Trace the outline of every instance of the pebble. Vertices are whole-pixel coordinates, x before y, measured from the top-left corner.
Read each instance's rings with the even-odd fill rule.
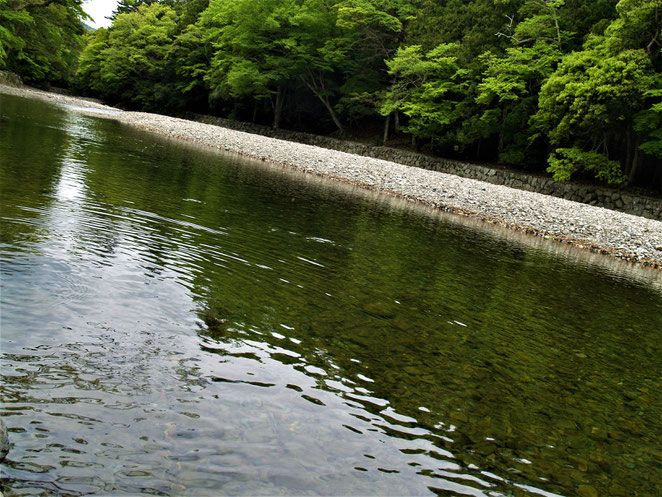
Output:
[[[427,205],[516,230],[574,245],[581,248],[662,269],[662,222],[555,197],[377,159],[243,132],[212,125],[149,113],[122,111],[83,99],[57,95],[57,104],[74,106],[77,112],[117,120],[146,130],[219,149],[298,170],[421,202]],[[56,101],[53,94],[28,88],[16,88],[0,85],[0,92],[52,101]],[[643,246],[656,248],[646,250]]]

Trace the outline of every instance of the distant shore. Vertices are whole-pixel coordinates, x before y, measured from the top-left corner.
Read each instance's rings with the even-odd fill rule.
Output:
[[[123,111],[86,99],[67,96],[31,89],[0,85],[0,92],[13,95],[39,99],[59,104],[81,113],[115,120],[163,135],[205,145],[215,149],[236,153],[248,157],[418,202],[437,209],[462,215],[574,246],[662,270],[662,222],[563,199],[386,161],[268,137],[156,114]]]

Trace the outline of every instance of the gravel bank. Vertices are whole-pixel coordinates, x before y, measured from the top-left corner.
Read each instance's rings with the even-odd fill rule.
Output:
[[[424,203],[430,206],[532,234],[662,270],[662,222],[544,195],[367,157],[245,133],[215,126],[154,114],[122,111],[83,99],[53,94],[26,88],[16,88],[0,85],[0,92],[54,102],[86,114],[115,119],[128,124],[164,135],[197,143],[290,168]]]

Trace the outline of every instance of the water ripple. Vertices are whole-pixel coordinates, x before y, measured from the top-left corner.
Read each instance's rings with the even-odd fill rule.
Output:
[[[0,165],[3,190],[0,224],[0,269],[2,273],[1,411],[14,445],[0,475],[0,489],[19,495],[145,494],[180,495],[264,494],[273,495],[569,495],[581,488],[586,495],[652,495],[658,486],[662,386],[660,379],[662,301],[652,286],[611,276],[589,265],[574,266],[543,251],[435,217],[367,201],[357,194],[247,162],[231,161],[106,121],[70,114],[60,108],[32,109],[3,100]]]

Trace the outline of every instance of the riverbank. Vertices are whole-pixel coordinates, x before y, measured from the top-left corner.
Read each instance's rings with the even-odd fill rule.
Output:
[[[146,130],[301,171],[422,203],[428,206],[550,239],[624,260],[662,269],[662,222],[550,196],[368,157],[252,134],[212,125],[154,114],[122,111],[89,100],[44,92],[28,88],[18,88],[0,85],[0,92],[53,102],[85,114],[114,119]]]
[[[662,198],[653,194],[653,192],[635,188],[612,187],[595,183],[576,181],[562,182],[554,181],[551,175],[484,164],[469,163],[460,160],[428,155],[411,150],[370,144],[301,132],[236,121],[218,117],[192,114],[183,118],[241,131],[320,147],[422,168],[491,183],[544,194],[662,221]]]

